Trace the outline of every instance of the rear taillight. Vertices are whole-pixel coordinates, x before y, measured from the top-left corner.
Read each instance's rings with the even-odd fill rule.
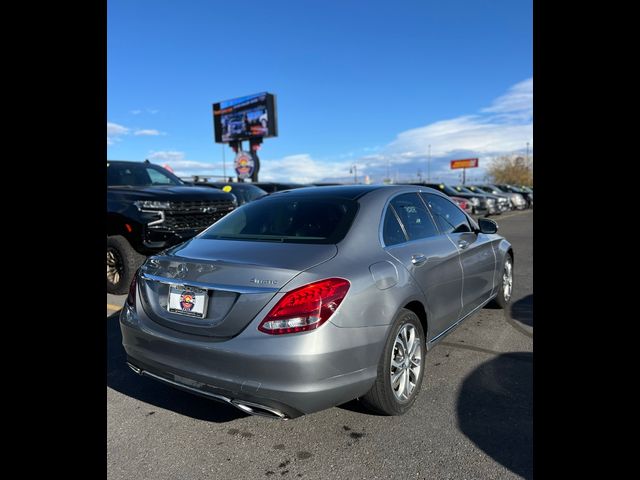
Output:
[[[136,287],[137,283],[138,271],[136,271],[131,282],[128,294],[126,301],[126,304],[132,307],[135,307],[136,295]]]
[[[287,293],[272,309],[262,321],[258,328],[262,332],[270,334],[284,334],[301,332],[315,329],[327,321],[338,307],[348,292],[350,284],[347,280],[339,278],[332,278],[303,286]]]

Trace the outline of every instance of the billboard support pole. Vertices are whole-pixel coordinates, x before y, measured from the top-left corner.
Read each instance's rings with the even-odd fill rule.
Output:
[[[233,141],[229,142],[229,145],[232,150],[237,154],[237,153],[242,151],[242,141],[240,140],[235,140],[237,141]],[[244,183],[244,179],[242,178],[238,175],[236,175],[237,181],[239,183]]]
[[[465,185],[466,179],[466,168],[463,168],[463,179],[462,184]]]
[[[226,170],[226,165],[225,150],[224,145],[222,145],[222,149],[223,165],[223,174],[225,182],[227,181]]]
[[[260,165],[260,161],[256,151],[252,149],[250,153],[253,158],[254,162],[254,169],[252,174],[251,177],[252,182],[258,182],[258,176]]]
[[[258,182],[258,176],[260,168],[260,161],[257,152],[261,147],[262,142],[262,138],[259,138],[250,140],[250,153],[253,159],[254,163],[254,169],[252,173],[251,178],[252,182]]]

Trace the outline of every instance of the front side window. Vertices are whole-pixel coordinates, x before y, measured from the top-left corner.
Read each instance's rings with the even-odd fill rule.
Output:
[[[410,241],[435,236],[439,234],[435,225],[429,213],[416,193],[406,193],[393,198],[390,204],[397,214],[405,229]]]
[[[151,168],[145,168],[148,175],[152,185],[168,185],[175,184],[173,180],[168,176],[158,170]]]
[[[450,233],[471,232],[472,230],[469,224],[467,217],[461,209],[449,200],[440,196],[431,194],[421,193],[421,195],[429,207],[433,216],[437,223],[440,230],[445,233]]]

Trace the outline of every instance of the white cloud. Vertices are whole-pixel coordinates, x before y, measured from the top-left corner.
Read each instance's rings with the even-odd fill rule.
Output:
[[[165,134],[155,129],[139,129],[134,132],[135,137],[136,136],[154,136],[163,135]]]
[[[346,182],[350,178],[349,169],[353,162],[346,161],[338,162],[320,162],[314,159],[307,153],[287,156],[280,159],[270,160],[261,160],[261,166],[258,178],[262,181],[287,181],[297,183],[310,183],[319,181],[326,177],[335,177],[344,178]]]
[[[131,133],[131,128],[126,127],[122,125],[111,122],[107,122],[107,145],[110,146],[122,140],[122,137]],[[166,135],[166,133],[159,131],[155,129],[136,129],[133,133],[134,136],[151,136]]]
[[[509,115],[524,119],[530,118],[533,112],[533,79],[530,78],[511,87],[506,94],[496,99],[490,107],[482,110],[483,112]]]
[[[130,113],[134,115],[138,115],[143,112],[142,111],[138,109],[136,110],[131,110]]]
[[[120,140],[120,137],[129,133],[130,129],[121,125],[111,122],[107,122],[107,145],[113,145],[115,142]]]
[[[177,176],[190,176],[196,174],[207,175],[219,175],[219,171],[224,167],[221,163],[211,163],[199,161],[187,160],[184,152],[178,151],[152,151],[147,158],[152,162],[162,166],[169,165]],[[228,164],[226,169],[229,170]]]
[[[160,111],[156,109],[147,109],[146,111],[151,114],[154,115],[158,113]]]
[[[152,151],[147,158],[151,161],[168,161],[166,160],[175,161],[185,161],[185,153],[181,151]]]

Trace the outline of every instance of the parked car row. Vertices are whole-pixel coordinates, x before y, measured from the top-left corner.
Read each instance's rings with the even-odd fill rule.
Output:
[[[533,208],[533,191],[532,187],[510,185],[504,184],[454,185],[449,185],[442,183],[412,182],[407,185],[422,186],[437,189],[451,198],[467,213],[478,216],[499,215],[506,211],[529,208]],[[336,186],[341,184],[335,183],[318,183],[308,184],[275,182],[235,183],[223,183],[211,182],[201,183],[195,182],[199,185],[214,186],[218,188],[227,187],[246,190],[256,188],[256,187],[269,194],[279,191],[296,189],[311,186]],[[238,205],[246,203],[238,197]],[[260,196],[254,193],[254,199]]]
[[[410,184],[430,187],[440,191],[451,198],[461,198],[467,200],[470,204],[471,214],[481,216],[499,215],[508,210],[531,208],[533,207],[533,189],[525,187],[517,187],[510,185],[493,185],[489,184],[471,185],[461,185],[453,186],[442,183],[427,183],[422,182]]]

